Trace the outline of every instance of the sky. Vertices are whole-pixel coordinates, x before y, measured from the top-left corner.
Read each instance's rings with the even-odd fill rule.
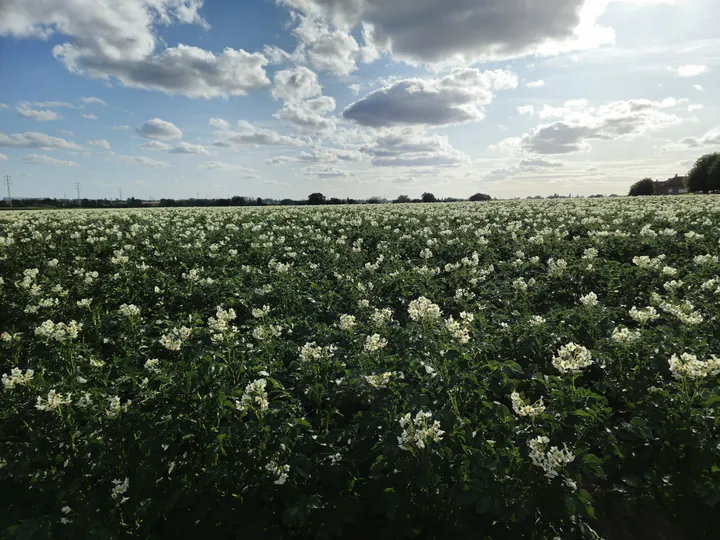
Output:
[[[83,198],[227,197],[302,198],[318,190],[328,197],[418,197],[427,190],[439,197],[468,197],[478,191],[499,198],[551,195],[625,194],[632,183],[648,176],[659,180],[687,172],[697,157],[720,148],[720,34],[716,22],[716,0],[242,0],[0,0],[0,176],[11,175],[14,197],[76,197],[76,182]]]

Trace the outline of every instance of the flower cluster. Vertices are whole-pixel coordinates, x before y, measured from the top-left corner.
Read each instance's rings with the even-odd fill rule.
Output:
[[[401,372],[385,372],[381,374],[373,375],[367,375],[363,377],[369,384],[375,388],[385,388],[393,378],[404,379],[404,374]]]
[[[654,307],[650,306],[642,309],[632,306],[629,312],[630,317],[634,320],[642,325],[646,324],[659,318],[659,315]]]
[[[436,420],[431,422],[433,414],[429,412],[419,411],[413,419],[409,412],[399,419],[399,423],[403,430],[402,434],[397,438],[399,447],[404,450],[411,451],[416,450],[424,450],[430,442],[437,443],[441,441],[445,432],[440,429],[440,423]]]
[[[25,386],[34,378],[34,371],[31,369],[27,369],[24,374],[22,370],[16,367],[11,370],[10,375],[7,374],[3,374],[2,379],[2,383],[5,390],[13,390],[17,386]]]
[[[611,340],[616,343],[620,344],[625,345],[638,341],[642,334],[638,331],[634,331],[624,327],[620,328],[616,327],[613,331],[611,336]]]
[[[269,472],[275,476],[274,484],[279,485],[284,484],[287,480],[289,476],[290,466],[286,464],[282,466],[273,461],[266,464],[265,469]]]
[[[128,318],[134,318],[139,316],[141,312],[140,308],[133,304],[122,304],[119,309],[120,314]]]
[[[192,331],[191,329],[184,326],[178,328],[174,328],[169,332],[163,335],[160,339],[160,343],[166,348],[171,351],[179,351],[185,342],[190,338]]]
[[[714,376],[720,374],[720,358],[713,355],[710,360],[702,361],[697,359],[697,356],[687,353],[682,353],[680,356],[674,355],[668,361],[670,370],[674,378],[678,380],[688,379],[693,380],[701,379]]]
[[[461,344],[465,344],[469,342],[470,338],[470,326],[474,319],[474,315],[466,312],[460,312],[460,320],[455,320],[451,315],[445,322],[445,329]]]
[[[581,373],[583,369],[593,364],[591,352],[586,348],[571,342],[561,347],[553,358],[552,363],[557,370],[564,374],[577,374]]]
[[[351,332],[355,329],[356,323],[356,317],[352,315],[342,314],[340,317],[339,323],[338,325],[341,330]]]
[[[37,397],[37,401],[35,408],[41,411],[53,411],[57,410],[64,405],[69,405],[72,403],[71,394],[64,395],[53,389],[48,392],[46,399],[40,396]]]
[[[442,312],[439,306],[435,304],[425,297],[422,296],[417,299],[410,302],[408,309],[408,313],[411,319],[416,322],[425,322],[423,321],[433,322],[437,320],[442,316]]]
[[[557,446],[548,447],[550,440],[547,436],[538,436],[528,441],[528,445],[530,448],[530,459],[534,465],[543,469],[547,478],[550,479],[557,477],[560,470],[575,459],[574,455],[565,445],[561,451]]]
[[[374,334],[366,337],[364,345],[364,350],[368,352],[375,352],[384,348],[387,346],[388,342],[387,340],[383,338],[378,334]]]
[[[319,346],[314,342],[309,342],[301,347],[299,359],[303,362],[319,361],[328,359],[332,357],[336,349],[335,345],[325,346]]]
[[[240,400],[235,402],[236,409],[240,411],[246,411],[249,409],[254,407],[256,410],[261,412],[266,411],[269,407],[269,401],[266,389],[267,380],[263,378],[261,378],[250,383],[246,386],[245,391]]]
[[[545,408],[542,397],[532,405],[525,404],[518,392],[512,392],[510,396],[513,409],[518,416],[523,417],[534,417],[545,411]]]
[[[36,335],[49,341],[53,340],[61,343],[65,343],[77,339],[79,333],[83,326],[83,323],[79,323],[74,320],[72,320],[67,324],[61,322],[59,323],[55,323],[51,320],[47,320],[34,330]]]

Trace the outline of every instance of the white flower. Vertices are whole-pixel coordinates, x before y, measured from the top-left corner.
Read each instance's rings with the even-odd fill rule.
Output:
[[[551,479],[558,476],[558,471],[575,459],[574,455],[565,445],[561,451],[556,445],[548,449],[547,447],[550,441],[548,437],[542,436],[538,436],[528,441],[528,445],[530,448],[530,458],[533,464],[544,469],[546,478]]]
[[[114,486],[111,491],[111,498],[116,499],[121,495],[127,492],[129,488],[129,479],[126,477],[123,481],[115,479],[111,482],[115,485]]]
[[[696,356],[688,353],[684,353],[679,356],[673,355],[668,361],[671,373],[675,379],[680,380],[686,378],[694,380],[714,376],[720,373],[720,359],[713,355],[710,360],[702,361],[698,360]]]
[[[580,297],[580,303],[584,306],[590,308],[597,306],[598,302],[597,296],[593,291],[588,294]]]
[[[280,466],[277,462],[272,461],[266,464],[265,469],[277,477],[276,478],[273,483],[277,485],[283,485],[287,480],[289,475],[290,467],[289,465]]]
[[[436,420],[431,423],[432,413],[420,411],[416,415],[414,420],[409,413],[401,417],[398,421],[403,430],[402,434],[397,438],[399,447],[404,450],[411,451],[424,449],[431,443],[437,443],[442,441],[444,432],[441,428],[439,421]]]
[[[525,404],[517,392],[512,392],[510,396],[513,409],[518,416],[524,417],[526,416],[533,417],[545,411],[545,408],[542,396],[534,405],[529,405]]]
[[[190,337],[192,330],[184,326],[178,328],[174,328],[160,338],[160,343],[169,350],[174,351],[179,351],[186,340]]]
[[[372,323],[376,326],[385,326],[388,322],[392,320],[393,311],[389,308],[385,308],[381,309],[376,309],[371,316]]]
[[[144,364],[144,368],[149,371],[153,372],[157,372],[156,373],[160,371],[159,365],[161,360],[157,359],[148,359]]]
[[[253,337],[259,341],[264,341],[280,337],[282,333],[282,327],[278,325],[260,325],[255,328],[252,333]]]
[[[439,306],[431,302],[431,301],[424,296],[410,302],[408,309],[409,316],[412,320],[417,322],[424,321],[434,321],[440,318],[442,314],[442,312]]]
[[[530,325],[535,327],[540,326],[546,323],[546,319],[544,317],[536,315],[532,315],[529,321]]]
[[[659,316],[657,312],[654,307],[650,306],[643,309],[639,309],[633,306],[629,312],[631,318],[641,324],[645,324],[648,322],[656,320]]]
[[[333,355],[336,348],[334,345],[326,346],[319,346],[314,342],[309,342],[301,347],[299,359],[304,362],[317,361],[328,359]]]
[[[365,380],[372,386],[376,388],[383,388],[387,386],[392,378],[396,377],[400,379],[404,379],[404,374],[401,372],[387,372],[377,375],[372,375],[364,376]]]
[[[383,339],[379,334],[372,334],[374,335],[367,336],[365,342],[364,346],[364,350],[369,352],[373,352],[377,351],[386,347],[388,343],[387,340]]]
[[[553,357],[552,363],[554,367],[564,374],[577,374],[581,373],[582,369],[587,367],[593,364],[592,356],[590,351],[584,347],[571,342],[561,347],[558,351],[557,355]]]
[[[641,335],[640,331],[632,331],[625,327],[621,328],[616,327],[613,331],[611,338],[615,343],[623,344],[627,344],[632,343],[640,339]]]
[[[34,378],[34,371],[31,369],[27,369],[24,374],[18,367],[11,369],[10,374],[3,374],[2,379],[2,383],[5,390],[12,390],[17,386],[25,386]]]
[[[265,305],[261,308],[253,308],[252,311],[252,316],[255,318],[263,318],[269,314],[270,312],[270,307],[269,305]]]
[[[269,408],[269,404],[268,395],[265,389],[267,383],[266,379],[257,379],[247,385],[244,393],[240,400],[235,402],[236,409],[240,411],[245,411],[253,407],[262,412]]]
[[[57,391],[53,389],[49,391],[46,399],[39,396],[37,398],[37,402],[35,408],[42,411],[51,411],[58,410],[63,405],[67,405],[71,404],[71,394],[64,395],[56,392]]]
[[[119,309],[120,314],[126,317],[131,318],[138,317],[141,311],[140,308],[133,304],[122,304]]]
[[[344,314],[340,316],[339,324],[339,328],[344,331],[352,332],[356,325],[356,317],[352,315]]]

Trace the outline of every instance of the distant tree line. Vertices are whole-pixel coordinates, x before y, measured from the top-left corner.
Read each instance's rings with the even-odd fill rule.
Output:
[[[709,193],[720,192],[720,152],[706,154],[697,159],[693,166],[685,177],[684,182],[685,186],[690,193]],[[650,178],[645,178],[631,185],[629,196],[644,196],[656,194],[656,183]]]
[[[407,195],[401,195],[392,201],[376,196],[361,201],[351,198],[327,198],[321,192],[311,193],[306,199],[295,200],[287,198],[281,200],[256,198],[237,196],[227,198],[183,199],[162,198],[157,201],[149,201],[131,197],[125,200],[99,199],[80,199],[26,198],[13,198],[12,206],[16,208],[137,208],[146,206],[165,207],[209,207],[264,206],[268,205],[283,206],[303,206],[363,204],[457,202],[469,200],[449,197],[440,199],[433,194],[428,192],[422,194],[420,198],[411,198]],[[488,194],[476,193],[469,198],[470,201],[488,201],[492,199]],[[0,207],[9,207],[8,201],[0,201]]]

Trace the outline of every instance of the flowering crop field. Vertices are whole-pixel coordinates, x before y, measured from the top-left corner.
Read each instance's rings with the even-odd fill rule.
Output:
[[[315,538],[532,539],[715,539],[720,526],[720,276],[720,196],[303,208],[29,212],[0,214],[0,537],[11,539],[267,539]]]

